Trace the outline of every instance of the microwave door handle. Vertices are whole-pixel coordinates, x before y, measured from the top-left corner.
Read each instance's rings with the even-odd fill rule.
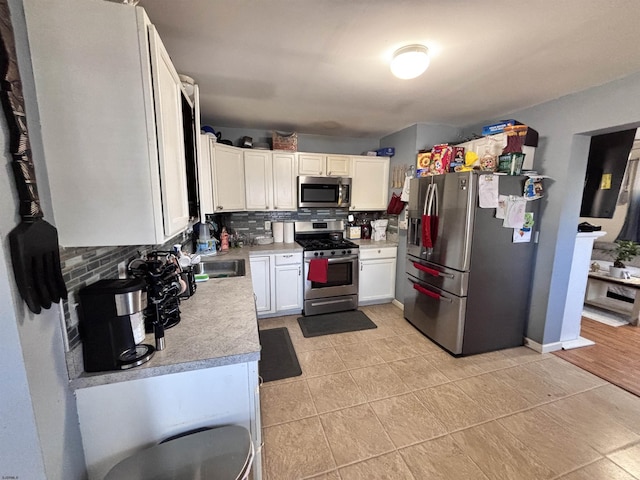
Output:
[[[338,198],[338,206],[341,206],[343,202],[342,203],[343,193],[343,185],[340,183],[338,187],[338,193],[339,191]]]

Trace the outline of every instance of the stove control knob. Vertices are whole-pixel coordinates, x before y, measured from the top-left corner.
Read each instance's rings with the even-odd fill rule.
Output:
[[[348,249],[347,254],[351,254],[352,252],[353,251],[349,250]]]
[[[345,255],[346,253],[346,252],[344,249],[342,252],[342,255]]]
[[[317,257],[318,256],[318,252],[315,252],[314,255],[315,256]]]
[[[332,250],[331,255],[335,255],[335,253],[337,252],[333,251]]]
[[[320,256],[324,256],[324,252],[320,252]]]

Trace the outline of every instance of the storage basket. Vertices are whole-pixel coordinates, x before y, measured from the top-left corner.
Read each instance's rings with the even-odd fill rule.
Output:
[[[298,148],[297,133],[281,133],[273,130],[272,136],[273,150],[283,150],[296,152]]]

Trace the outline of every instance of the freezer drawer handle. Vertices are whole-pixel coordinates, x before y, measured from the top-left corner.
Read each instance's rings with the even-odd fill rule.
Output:
[[[426,273],[435,277],[439,277],[437,276],[443,277],[454,278],[454,274],[447,274],[427,267],[420,264],[416,262],[413,262],[414,267]]]
[[[414,282],[413,287],[413,288],[419,292],[435,299],[442,300],[449,302],[452,300],[439,294],[435,292],[433,292],[415,283]]]

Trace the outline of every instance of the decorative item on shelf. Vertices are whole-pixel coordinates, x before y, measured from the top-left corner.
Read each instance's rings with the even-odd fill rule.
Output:
[[[284,133],[273,131],[272,136],[273,150],[283,150],[296,152],[298,149],[298,142],[297,133],[294,132],[290,133]]]
[[[615,254],[614,264],[610,268],[610,276],[617,278],[628,278],[628,272],[625,271],[626,265],[623,263],[630,261],[636,256],[640,254],[640,244],[633,241],[619,240],[615,240],[616,246],[614,250]]]
[[[524,160],[525,154],[521,153],[509,153],[498,156],[498,162],[497,171],[500,173],[505,173],[509,175],[520,175],[522,171],[522,167]]]

